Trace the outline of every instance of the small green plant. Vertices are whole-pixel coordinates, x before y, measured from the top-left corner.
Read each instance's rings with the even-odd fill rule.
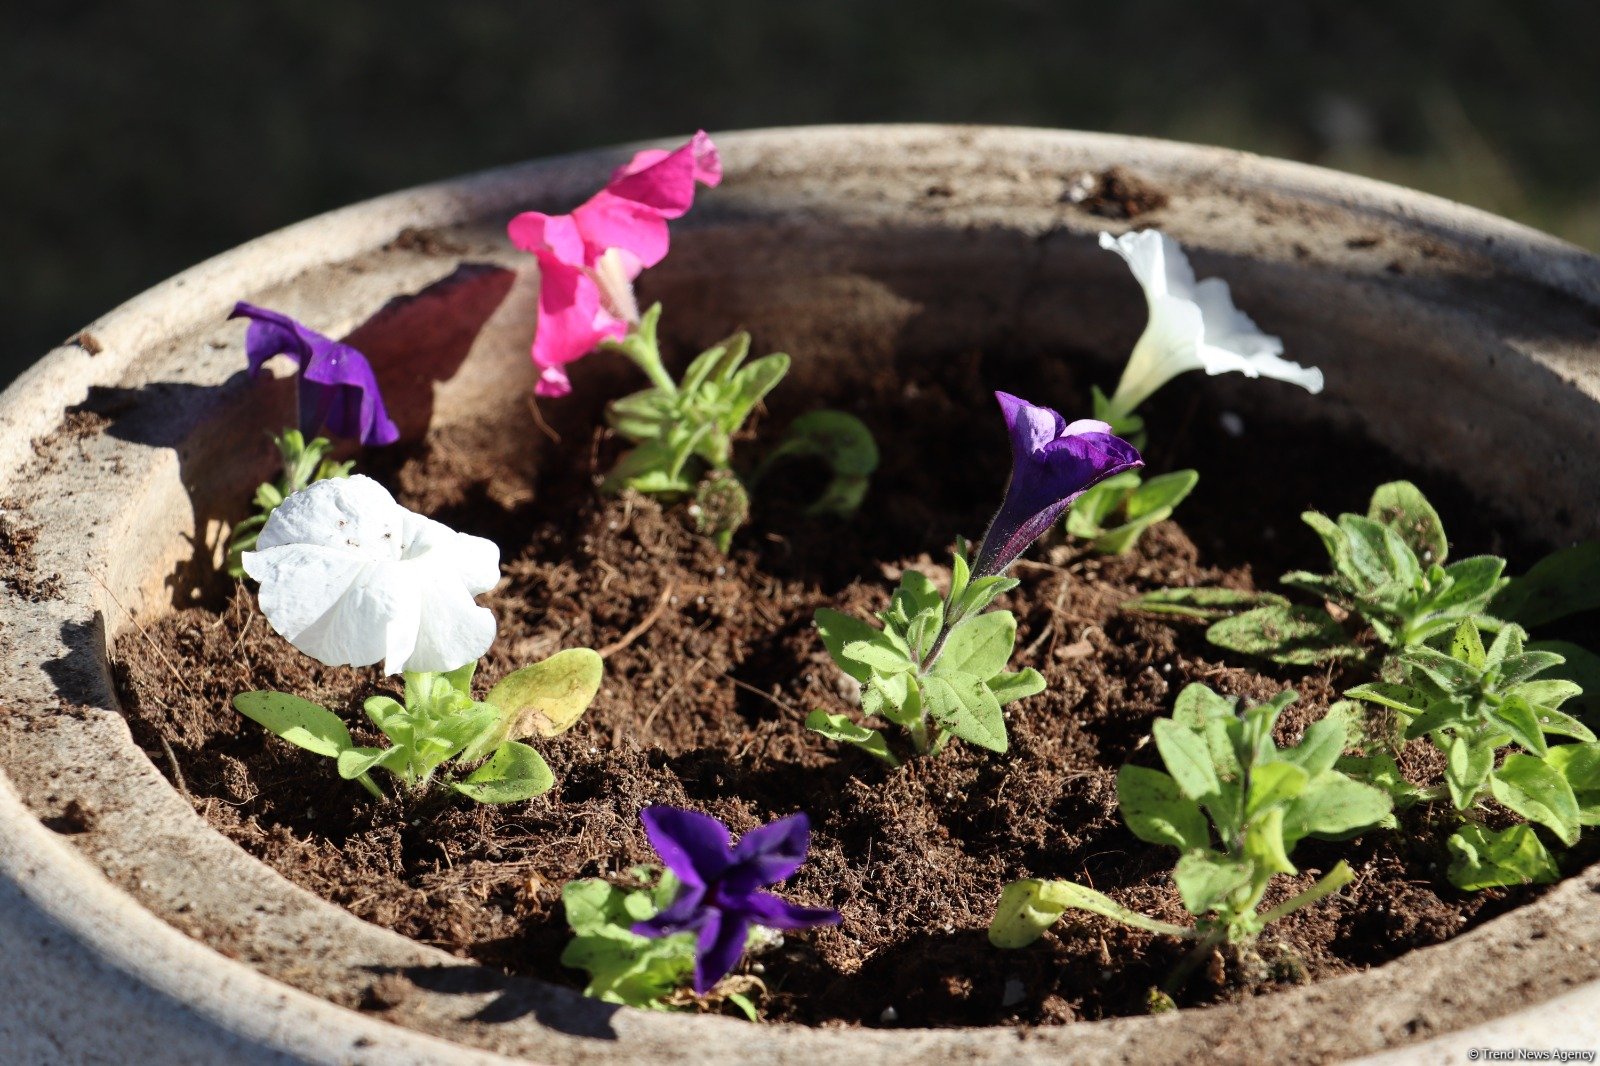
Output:
[[[1445,756],[1443,786],[1414,795],[1412,799],[1448,799],[1457,813],[1475,818],[1482,804],[1491,798],[1527,822],[1544,827],[1565,846],[1575,845],[1586,816],[1577,792],[1595,787],[1590,749],[1600,750],[1590,729],[1560,707],[1582,691],[1575,682],[1537,676],[1563,663],[1559,654],[1525,648],[1525,630],[1505,623],[1486,650],[1475,620],[1460,621],[1446,651],[1427,646],[1407,648],[1394,661],[1402,680],[1371,682],[1347,691],[1346,696],[1396,711],[1403,723],[1402,740],[1425,738]],[[1465,826],[1448,841],[1454,859],[1447,873],[1453,885],[1465,889],[1555,880],[1555,864],[1542,842],[1524,825],[1496,832],[1474,824]],[[1574,738],[1581,744],[1551,747],[1546,736]],[[1508,745],[1520,749],[1499,757]]]
[[[583,994],[605,1002],[659,1011],[691,1009],[696,1001],[689,988],[694,975],[696,956],[696,935],[690,932],[652,938],[632,932],[634,925],[654,917],[669,906],[680,892],[681,884],[673,874],[645,864],[629,869],[628,877],[637,887],[619,887],[599,878],[578,879],[563,886],[562,899],[566,920],[574,935],[560,957],[561,964],[590,974]],[[759,1020],[756,1005],[743,991],[717,988],[713,997],[732,1004],[751,1021]],[[767,940],[766,932],[751,930],[746,948]]]
[[[530,736],[552,737],[572,726],[587,708],[599,689],[603,667],[600,657],[590,649],[570,649],[510,674],[495,685],[481,702],[473,700],[470,691],[475,662],[448,673],[405,672],[403,703],[387,696],[373,696],[364,703],[365,714],[390,742],[386,748],[356,746],[342,720],[324,707],[290,694],[266,691],[246,692],[233,697],[236,709],[289,743],[336,761],[341,778],[357,781],[378,799],[385,795],[370,774],[379,768],[389,773],[412,795],[425,794],[436,782],[436,773],[447,763],[463,768],[482,763],[448,787],[482,803],[511,803],[540,795],[551,787],[555,778],[536,749],[521,741]]]
[[[862,685],[861,708],[864,715],[879,716],[907,730],[916,754],[937,753],[954,737],[1000,753],[1008,747],[1002,705],[1044,691],[1044,679],[1035,669],[1005,672],[1015,643],[1016,621],[1010,611],[985,611],[992,601],[1019,583],[1000,574],[973,578],[963,552],[956,550],[948,599],[919,571],[905,572],[887,610],[878,614],[882,629],[828,608],[816,611],[816,626],[831,657],[844,672]],[[881,731],[861,726],[846,716],[818,710],[808,715],[806,726],[833,741],[853,744],[894,766],[900,763]]]
[[[1175,507],[1191,493],[1199,479],[1195,470],[1182,470],[1142,480],[1139,471],[1127,471],[1104,481],[1085,492],[1068,513],[1066,528],[1069,535],[1090,541],[1092,549],[1103,554],[1123,554],[1132,548],[1147,528],[1170,517]]]
[[[869,430],[855,417],[838,411],[820,411],[798,418],[776,450],[750,480],[742,481],[732,470],[733,441],[757,405],[787,374],[791,357],[778,352],[747,363],[751,337],[742,331],[700,354],[675,383],[661,361],[656,333],[661,306],[657,303],[622,339],[605,341],[600,347],[625,354],[651,379],[652,387],[611,402],[606,409],[607,423],[631,444],[602,483],[602,491],[616,493],[625,488],[674,500],[693,495],[693,513],[700,531],[713,537],[721,550],[728,550],[733,534],[749,517],[749,489],[772,461],[809,455],[827,461],[835,477],[808,513],[850,516],[861,503],[879,456]]]
[[[282,473],[276,482],[263,482],[257,487],[253,500],[258,512],[238,523],[228,544],[226,568],[231,577],[246,577],[241,559],[245,552],[254,550],[261,530],[272,513],[285,498],[316,481],[347,477],[355,465],[353,461],[335,461],[327,457],[333,446],[329,439],[319,436],[307,441],[299,429],[287,429],[273,439],[282,459]]]
[[[1449,544],[1436,511],[1415,486],[1402,480],[1380,486],[1373,494],[1367,515],[1343,514],[1335,521],[1315,511],[1301,516],[1321,537],[1333,567],[1330,573],[1295,571],[1283,576],[1282,584],[1317,596],[1318,606],[1278,602],[1251,607],[1213,620],[1205,636],[1216,646],[1292,665],[1308,665],[1340,659],[1366,657],[1367,647],[1350,621],[1360,622],[1378,644],[1391,651],[1416,647],[1470,619],[1489,627],[1499,624],[1487,614],[1491,601],[1505,584],[1503,558],[1481,555],[1446,564]],[[1131,601],[1131,608],[1171,611],[1186,604],[1184,594],[1204,591],[1167,589]]]
[[[1168,772],[1129,765],[1119,771],[1117,787],[1122,816],[1130,831],[1144,841],[1175,847],[1181,853],[1172,875],[1184,905],[1197,919],[1191,927],[1162,922],[1126,909],[1105,895],[1069,881],[1023,880],[1006,886],[988,936],[996,946],[1013,949],[1034,941],[1068,909],[1086,910],[1138,928],[1195,941],[1195,948],[1168,984],[1177,988],[1191,967],[1218,946],[1247,946],[1270,924],[1333,893],[1354,877],[1342,861],[1305,891],[1265,911],[1259,906],[1274,876],[1298,873],[1289,856],[1303,838],[1343,839],[1392,821],[1390,798],[1382,790],[1356,780],[1334,767],[1351,738],[1351,723],[1343,714],[1331,714],[1309,726],[1299,744],[1280,749],[1271,737],[1276,721],[1297,695],[1287,690],[1271,701],[1242,709],[1201,684],[1190,684],[1179,694],[1172,717],[1154,723],[1154,741]]]

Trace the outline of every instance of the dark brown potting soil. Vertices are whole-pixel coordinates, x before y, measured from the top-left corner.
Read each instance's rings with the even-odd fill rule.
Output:
[[[988,365],[974,357],[910,367],[847,401],[876,431],[885,458],[866,511],[846,526],[801,519],[793,492],[811,479],[798,469],[757,497],[756,520],[725,557],[691,529],[684,511],[638,497],[598,499],[587,443],[542,476],[533,499],[506,509],[464,485],[425,447],[368,463],[408,505],[500,542],[506,580],[484,600],[498,615],[500,636],[477,674],[479,692],[512,669],[566,647],[591,646],[607,656],[606,684],[588,714],[569,734],[538,744],[558,779],[547,796],[505,807],[476,806],[458,797],[378,803],[321,759],[274,738],[230,709],[232,695],[257,688],[299,693],[343,714],[360,742],[376,741],[359,708],[366,696],[399,688],[373,671],[324,668],[273,634],[244,584],[223,602],[162,617],[117,643],[114,663],[134,736],[170,774],[169,746],[195,807],[220,830],[287,877],[369,921],[483,964],[582,986],[583,976],[556,963],[568,936],[559,899],[564,882],[654,861],[637,814],[653,802],[687,806],[723,818],[737,833],[803,808],[813,821],[811,858],[782,892],[799,903],[839,908],[842,926],[797,934],[746,966],[764,985],[764,1016],[809,1023],[932,1025],[1052,1023],[1140,1013],[1185,946],[1089,916],[1069,917],[1029,950],[996,951],[984,935],[1002,884],[1022,876],[1074,878],[1156,918],[1187,920],[1169,876],[1177,854],[1131,837],[1117,813],[1114,777],[1125,760],[1157,766],[1149,731],[1185,683],[1201,680],[1223,693],[1262,700],[1291,684],[1301,695],[1280,728],[1288,742],[1364,673],[1359,667],[1279,668],[1228,657],[1204,642],[1202,626],[1123,612],[1128,597],[1166,585],[1268,586],[1288,567],[1322,568],[1317,538],[1297,520],[1301,509],[1358,510],[1379,481],[1412,475],[1438,505],[1460,553],[1512,550],[1463,491],[1359,441],[1254,423],[1230,437],[1198,375],[1170,387],[1151,412],[1153,470],[1193,465],[1203,474],[1195,495],[1124,557],[1097,557],[1059,539],[1039,544],[1014,571],[1023,584],[1003,602],[1020,620],[1015,665],[1041,669],[1049,690],[1010,708],[1011,751],[1003,757],[961,745],[898,771],[804,731],[809,709],[846,710],[848,690],[810,625],[814,609],[829,605],[864,615],[881,607],[903,567],[921,567],[943,582],[953,537],[979,534],[1005,483],[1010,461],[992,387],[1059,403],[1085,390],[1064,371]],[[1401,832],[1374,832],[1341,844],[1304,842],[1293,856],[1302,874],[1278,879],[1268,903],[1298,892],[1343,857],[1357,878],[1341,895],[1276,924],[1248,957],[1212,960],[1187,983],[1180,1004],[1216,1002],[1357,970],[1452,936],[1531,897],[1533,890],[1458,893],[1445,883],[1447,812],[1407,811]]]

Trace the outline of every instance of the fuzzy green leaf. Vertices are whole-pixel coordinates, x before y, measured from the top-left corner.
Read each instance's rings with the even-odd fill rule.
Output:
[[[1153,725],[1153,735],[1164,764],[1184,794],[1192,800],[1202,803],[1219,794],[1220,784],[1212,758],[1205,740],[1199,733],[1171,719],[1157,719]]]
[[[1591,715],[1600,714],[1600,656],[1578,645],[1569,642],[1549,640],[1530,643],[1527,649],[1553,652],[1562,656],[1564,661],[1561,665],[1550,668],[1548,672],[1549,678],[1570,681],[1577,685],[1581,691],[1571,696],[1577,710],[1581,713]]]
[[[911,671],[916,666],[904,652],[894,646],[883,633],[875,633],[871,639],[854,641],[846,644],[843,649],[843,658],[865,665],[875,672],[887,675]]]
[[[287,693],[264,691],[240,693],[232,701],[238,711],[286,741],[321,756],[335,758],[353,745],[348,730],[341,719],[323,707]]]
[[[971,674],[947,672],[927,676],[922,682],[924,697],[929,714],[943,727],[960,739],[995,752],[1004,752],[1008,745],[1004,716],[999,703],[983,679]]]
[[[1405,779],[1393,757],[1384,751],[1363,756],[1342,756],[1334,766],[1338,771],[1376,788],[1389,796],[1395,808],[1400,809],[1411,806],[1423,798],[1424,792]]]
[[[1183,855],[1174,868],[1173,877],[1185,907],[1194,915],[1202,915],[1226,905],[1234,894],[1249,886],[1254,865],[1246,859],[1229,859],[1219,853],[1207,851],[1192,851]]]
[[[1002,705],[1035,695],[1045,690],[1046,682],[1041,673],[1031,667],[1021,671],[997,674],[987,679],[987,684],[998,702]]]
[[[507,741],[497,748],[487,762],[463,781],[454,785],[455,790],[479,802],[490,804],[519,802],[547,792],[554,784],[554,775],[536,750],[518,741]]]
[[[1288,601],[1279,594],[1268,592],[1250,592],[1221,588],[1198,587],[1194,588],[1171,588],[1152,591],[1122,605],[1124,610],[1138,610],[1148,613],[1177,615],[1203,621],[1213,621],[1255,608],[1287,605]]]
[[[1124,821],[1134,835],[1147,842],[1175,847],[1185,851],[1209,846],[1210,836],[1207,819],[1196,802],[1184,795],[1173,778],[1159,771],[1125,764],[1117,774],[1118,803]]]
[[[1439,515],[1416,486],[1407,480],[1382,484],[1372,494],[1367,517],[1388,527],[1398,534],[1423,565],[1444,564],[1448,553],[1448,544]]]
[[[1462,827],[1446,842],[1453,858],[1446,875],[1452,885],[1467,892],[1492,887],[1553,883],[1561,876],[1554,860],[1529,825],[1514,825],[1498,832],[1469,824]]]
[[[847,658],[844,653],[845,646],[851,643],[871,641],[880,635],[880,631],[864,621],[829,608],[819,608],[814,615],[815,625],[831,658],[847,675],[864,684],[871,679],[872,673],[870,666]]]
[[[805,721],[806,727],[832,741],[854,745],[893,767],[901,764],[890,750],[885,737],[880,731],[862,726],[843,714],[832,714],[820,709],[810,712]]]
[[[1413,716],[1423,714],[1430,701],[1428,693],[1421,687],[1380,681],[1359,685],[1344,692],[1345,697],[1376,704]]]
[[[933,668],[935,674],[960,673],[971,674],[986,680],[1002,672],[1010,658],[1015,644],[1016,622],[1010,611],[993,611],[962,619],[948,635],[943,649]]]
[[[1339,659],[1360,657],[1362,653],[1339,624],[1324,611],[1296,605],[1263,607],[1214,622],[1205,635],[1212,644],[1230,650],[1262,657],[1286,665],[1312,665]]]
[[[1394,805],[1390,795],[1383,789],[1356,780],[1337,770],[1327,770],[1313,777],[1288,816],[1290,834],[1297,838],[1302,835],[1339,839],[1380,825],[1390,814]]]
[[[1071,882],[1027,879],[1013,882],[1005,886],[988,932],[990,942],[997,948],[1018,949],[1034,942],[1068,909],[1078,909],[1101,915],[1130,926],[1156,933],[1182,937],[1193,936],[1192,930],[1150,918],[1123,907],[1103,894]]]
[[[1232,719],[1235,714],[1236,701],[1220,696],[1203,683],[1191,682],[1182,689],[1175,701],[1172,716],[1173,721],[1192,729],[1201,730],[1208,721],[1216,719]]]
[[[1580,822],[1577,800],[1569,783],[1557,770],[1539,757],[1517,753],[1508,756],[1490,778],[1491,790],[1496,800],[1529,821],[1544,825],[1569,847],[1576,843],[1580,832]]]

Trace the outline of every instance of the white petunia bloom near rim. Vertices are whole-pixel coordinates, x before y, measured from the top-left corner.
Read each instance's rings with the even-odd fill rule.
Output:
[[[1218,277],[1198,281],[1179,242],[1157,230],[1144,230],[1117,237],[1101,232],[1100,246],[1123,257],[1144,290],[1149,309],[1149,322],[1135,346],[1110,403],[1113,413],[1126,416],[1174,376],[1199,368],[1212,375],[1236,371],[1250,377],[1263,376],[1295,384],[1317,394],[1325,385],[1321,370],[1282,359],[1283,344],[1280,338],[1262,333],[1253,320],[1234,306],[1227,283]]]
[[[243,570],[260,584],[259,602],[271,626],[299,650],[328,665],[368,666],[383,660],[385,673],[453,671],[481,657],[493,641],[497,628],[493,612],[476,604],[473,597],[490,590],[499,580],[499,549],[492,541],[458,532],[401,506],[379,483],[362,475],[318,481],[286,498],[272,513],[259,536],[256,550],[242,554]]]

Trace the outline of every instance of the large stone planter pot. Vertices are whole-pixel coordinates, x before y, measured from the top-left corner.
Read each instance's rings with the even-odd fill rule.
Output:
[[[519,208],[561,209],[581,199],[625,153],[621,149],[520,166],[375,200],[267,236],[190,270],[110,313],[39,363],[0,399],[0,959],[0,1045],[8,1062],[487,1062],[506,1056],[553,1062],[1047,1061],[1330,1060],[1425,1044],[1439,1057],[1472,1046],[1594,1046],[1600,1009],[1600,868],[1585,871],[1525,908],[1373,971],[1232,1006],[1030,1032],[817,1030],[618,1010],[535,981],[505,978],[372,926],[288,883],[211,829],[131,741],[108,680],[107,642],[200,588],[259,468],[260,438],[284,408],[244,382],[240,329],[223,321],[236,298],[277,306],[338,333],[362,327],[406,431],[505,444],[493,491],[514,492],[534,460],[526,406],[532,290],[501,226]],[[1095,215],[1072,191],[1114,165],[1166,199],[1147,216],[1189,245],[1203,274],[1220,273],[1259,322],[1328,374],[1327,394],[1239,389],[1239,410],[1266,401],[1311,425],[1354,426],[1418,464],[1457,471],[1541,539],[1600,535],[1600,261],[1556,240],[1459,206],[1372,182],[1224,151],[1108,136],[1021,130],[889,127],[770,131],[720,136],[728,177],[678,228],[673,257],[647,277],[683,341],[710,341],[739,323],[798,358],[794,388],[884,358],[927,359],[1000,344],[1046,358],[1067,349],[1125,353],[1144,316],[1123,264],[1094,247],[1092,231],[1126,224]],[[399,972],[410,990],[381,1014],[358,1011],[377,978]]]

